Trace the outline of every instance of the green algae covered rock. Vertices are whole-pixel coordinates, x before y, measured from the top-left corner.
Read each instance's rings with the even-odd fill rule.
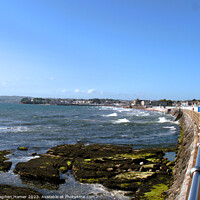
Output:
[[[40,193],[36,191],[29,188],[21,187],[16,187],[8,185],[4,185],[0,184],[0,196],[4,199],[10,199],[14,200],[19,199],[17,200],[22,199],[33,199],[44,200],[44,199]]]
[[[41,155],[40,158],[33,159],[28,161],[29,162],[21,162],[17,164],[14,170],[14,172],[20,175],[20,177],[26,178],[33,179],[50,182],[58,183],[62,183],[63,181],[62,179],[61,181],[59,174],[59,170],[62,171],[67,171],[68,167],[67,162],[65,159],[61,159],[60,157],[53,156]]]
[[[122,190],[131,192],[131,196],[136,199],[149,199],[153,190],[154,193],[157,188],[160,193],[161,184],[165,185],[167,190],[171,174],[172,163],[163,158],[164,152],[160,149],[148,149],[134,150],[131,148],[126,146],[104,145],[95,144],[86,146],[83,144],[79,143],[74,145],[59,145],[48,150],[46,155],[40,155],[40,157],[23,163],[18,163],[15,168],[14,172],[18,174],[22,178],[26,178],[50,182],[61,183],[65,180],[60,179],[59,173],[65,173],[70,169],[76,180],[83,183],[91,183],[89,184],[99,183],[108,188]]]
[[[120,174],[115,176],[114,178],[117,179],[121,180],[125,180],[129,181],[127,180],[138,181],[145,181],[152,177],[156,175],[156,173],[154,172],[146,172],[130,171],[132,172],[120,173]]]
[[[161,184],[156,184],[151,188],[149,192],[144,193],[144,196],[140,198],[142,199],[147,200],[163,200],[165,196],[163,193],[164,192],[167,190],[168,190],[168,186],[166,184],[160,183]]]
[[[27,151],[29,149],[26,147],[18,147],[17,150],[23,151]]]

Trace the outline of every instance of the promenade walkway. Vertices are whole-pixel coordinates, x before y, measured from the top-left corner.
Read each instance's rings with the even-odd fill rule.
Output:
[[[195,123],[197,131],[194,134],[194,148],[192,152],[191,153],[191,160],[188,165],[188,168],[187,173],[189,170],[190,178],[188,176],[188,180],[191,179],[193,180],[189,181],[190,182],[191,182],[187,187],[189,186],[189,189],[188,200],[200,200],[200,116],[198,112],[190,110],[184,109],[184,112],[188,114],[192,119],[193,122]],[[192,160],[193,158],[193,162]],[[186,175],[187,177],[187,174]]]
[[[180,126],[182,127],[184,132],[182,138],[183,141],[181,145],[181,148],[178,149],[180,158],[179,156],[178,167],[176,173],[181,175],[181,167],[183,167],[182,170],[183,171],[182,175],[184,178],[181,185],[179,185],[180,189],[179,195],[174,199],[179,200],[200,200],[200,150],[199,146],[200,142],[199,138],[200,134],[200,116],[198,112],[196,112],[192,109],[180,109],[182,110],[178,111],[182,113],[182,118]],[[181,131],[180,134],[182,134]],[[192,170],[192,175],[191,173]]]
[[[180,126],[183,132],[180,132],[179,139],[178,143],[180,143],[178,149],[176,163],[174,169],[174,181],[172,185],[169,193],[170,193],[168,200],[200,200],[200,138],[200,113],[197,112],[198,109],[195,109],[191,107],[185,108],[173,108],[169,107],[165,108],[157,107],[153,107],[146,110],[158,111],[163,112],[171,111],[171,115],[172,114],[177,117],[179,116],[181,117]]]

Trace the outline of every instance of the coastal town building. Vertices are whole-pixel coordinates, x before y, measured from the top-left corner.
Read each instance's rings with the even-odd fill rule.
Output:
[[[196,100],[190,100],[186,101],[181,101],[181,106],[187,106],[185,107],[190,106],[199,106],[200,104],[200,102]]]
[[[167,106],[167,101],[151,101],[151,106],[160,106],[164,107]]]
[[[137,98],[138,99],[133,100],[132,104],[130,105],[135,106],[141,106],[141,104],[142,100],[141,100]]]
[[[151,101],[149,100],[142,100],[141,102],[141,106],[150,106],[151,105]]]
[[[138,99],[133,100],[133,101],[131,105],[134,106],[142,106],[146,107],[157,106],[166,106],[168,105],[168,101],[166,100],[158,100],[160,101],[154,100],[153,101],[147,100],[141,100],[137,98]]]

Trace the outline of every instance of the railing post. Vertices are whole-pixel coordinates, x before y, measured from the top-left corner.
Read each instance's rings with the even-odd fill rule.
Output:
[[[200,200],[200,171],[196,171],[193,173],[192,180],[192,181],[189,194],[188,199],[189,200]]]

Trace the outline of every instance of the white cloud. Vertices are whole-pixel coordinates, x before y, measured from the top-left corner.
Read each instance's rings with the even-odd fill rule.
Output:
[[[64,89],[63,88],[62,93],[66,93],[67,91],[68,90]]]
[[[90,89],[86,92],[89,94],[93,93],[97,90],[93,89]]]
[[[76,89],[75,88],[74,93],[75,93],[79,94],[77,93],[82,94],[91,94],[98,91],[95,90],[97,89],[92,89],[84,90]]]
[[[82,92],[78,89],[75,89],[74,91],[75,93],[79,93]]]

